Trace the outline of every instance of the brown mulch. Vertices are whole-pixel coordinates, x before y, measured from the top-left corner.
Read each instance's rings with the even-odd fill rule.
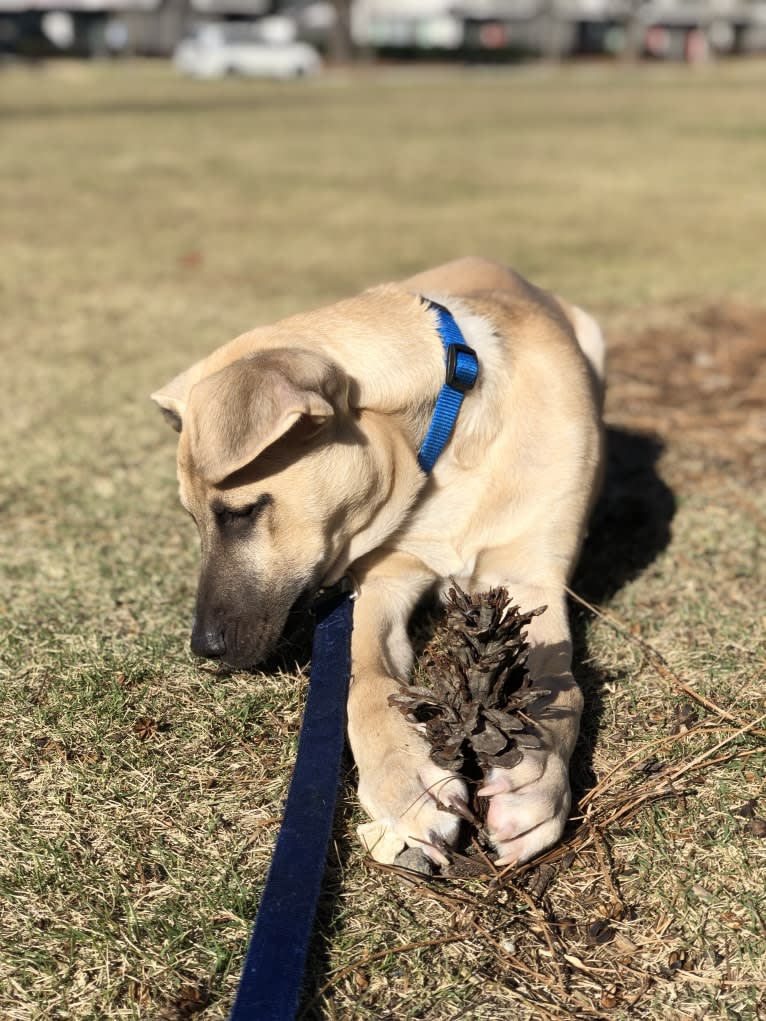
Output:
[[[626,427],[656,433],[669,445],[678,444],[684,452],[705,452],[704,463],[721,471],[734,470],[762,478],[766,476],[766,310],[731,302],[700,306],[673,305],[653,312],[646,324],[620,324],[608,335],[609,349],[607,416]]]

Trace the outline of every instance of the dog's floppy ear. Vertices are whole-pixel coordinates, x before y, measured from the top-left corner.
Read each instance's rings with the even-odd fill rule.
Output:
[[[191,381],[191,372],[188,370],[172,380],[163,387],[151,394],[151,398],[159,407],[167,421],[177,432],[181,432],[183,419],[186,407]]]
[[[348,381],[339,368],[321,356],[306,351],[281,349],[260,353],[234,362],[197,383],[191,390],[186,414],[192,455],[196,469],[209,484],[216,485],[248,464],[281,437],[302,417],[308,417],[318,424],[332,416],[337,408],[345,404]]]

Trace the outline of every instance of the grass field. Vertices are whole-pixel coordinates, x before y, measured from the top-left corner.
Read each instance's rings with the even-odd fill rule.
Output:
[[[680,67],[361,72],[284,85],[182,81],[161,65],[60,65],[0,74],[0,287],[3,354],[0,637],[2,767],[0,815],[0,1019],[223,1019],[228,1011],[285,796],[307,677],[305,656],[284,651],[284,669],[269,675],[220,674],[194,662],[187,645],[197,562],[194,530],[175,503],[174,440],[146,396],[191,361],[243,329],[466,252],[495,256],[598,313],[610,338],[610,473],[578,576],[572,610],[587,717],[573,772],[582,803],[561,850],[499,882],[485,877],[407,885],[365,859],[352,832],[358,819],[350,762],[304,1000],[305,1018],[497,1021],[502,1018],[766,1019],[766,684],[766,577],[763,558],[766,509],[765,64],[745,62],[692,70]]]

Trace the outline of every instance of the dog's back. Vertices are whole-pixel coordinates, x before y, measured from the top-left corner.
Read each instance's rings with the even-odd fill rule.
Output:
[[[514,271],[494,261],[476,256],[467,256],[413,276],[401,283],[407,289],[427,294],[443,293],[466,298],[479,297],[493,291],[494,300],[504,297],[510,305],[533,304],[555,318],[563,317],[571,328],[588,362],[599,397],[599,404],[603,403],[603,392],[606,362],[606,349],[601,329],[595,319],[584,310],[532,284]]]

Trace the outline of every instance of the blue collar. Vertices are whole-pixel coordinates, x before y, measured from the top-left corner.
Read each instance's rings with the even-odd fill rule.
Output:
[[[438,396],[429,428],[418,454],[418,461],[424,473],[429,473],[450,439],[466,392],[474,387],[479,373],[479,363],[475,351],[464,343],[464,337],[450,312],[438,303],[428,300],[429,307],[436,310],[438,317],[438,330],[445,350],[446,370],[446,379]]]

